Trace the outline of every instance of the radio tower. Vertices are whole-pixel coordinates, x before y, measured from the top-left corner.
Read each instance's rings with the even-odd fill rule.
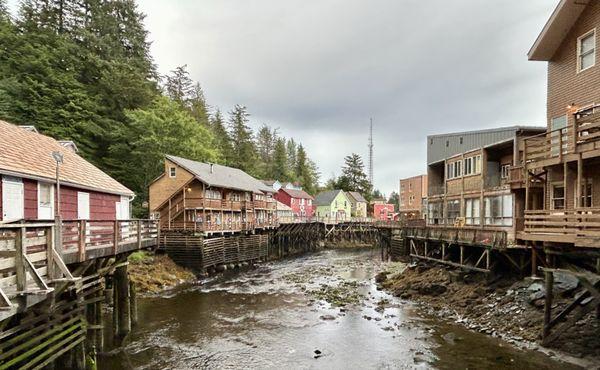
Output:
[[[368,143],[369,151],[369,181],[372,186],[373,184],[373,121],[371,117],[370,119],[370,126],[369,145]]]

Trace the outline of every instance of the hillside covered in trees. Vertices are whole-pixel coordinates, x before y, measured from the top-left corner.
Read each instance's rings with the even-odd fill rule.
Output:
[[[17,16],[10,17],[5,0],[0,0],[0,118],[11,123],[33,125],[41,132],[61,140],[72,140],[77,143],[81,155],[139,194],[134,203],[134,212],[138,217],[146,212],[140,207],[147,198],[147,186],[162,170],[163,155],[168,153],[200,161],[210,161],[240,168],[259,178],[299,182],[308,192],[314,192],[318,184],[318,170],[303,146],[291,138],[282,137],[276,128],[263,124],[255,133],[250,126],[250,115],[246,107],[238,104],[225,113],[208,105],[199,83],[192,80],[184,64],[165,76],[159,75],[152,58],[143,15],[132,0],[25,0],[21,2]]]

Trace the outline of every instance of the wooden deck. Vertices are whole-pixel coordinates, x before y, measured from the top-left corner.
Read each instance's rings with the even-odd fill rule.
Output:
[[[581,208],[573,210],[531,210],[525,212],[525,228],[523,232],[518,233],[518,238],[523,240],[548,242],[565,243],[572,244],[577,247],[600,248],[600,208]]]
[[[71,274],[68,265],[108,256],[112,256],[143,248],[155,246],[157,242],[158,232],[156,220],[132,220],[116,221],[65,221],[59,234],[54,223],[0,224],[0,321],[44,300],[53,290],[53,283],[77,280]]]

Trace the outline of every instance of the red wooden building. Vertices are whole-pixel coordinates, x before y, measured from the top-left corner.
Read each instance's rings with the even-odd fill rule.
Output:
[[[63,162],[59,168],[61,186],[60,191],[60,207],[61,215],[64,220],[103,220],[130,219],[129,202],[135,196],[133,192],[81,157],[76,152],[76,146],[71,142],[62,142],[38,133],[32,126],[20,127],[0,120],[0,222],[9,222],[19,220],[53,220],[57,207],[56,174],[56,161],[53,156],[53,151],[62,154]]]
[[[294,217],[302,219],[309,219],[313,217],[314,213],[313,202],[314,198],[303,190],[291,189],[282,187],[275,195],[275,199],[291,208]]]
[[[395,211],[394,208],[394,204],[380,203],[376,203],[374,204],[373,205],[373,218],[377,220],[385,221],[389,221],[393,220]]]

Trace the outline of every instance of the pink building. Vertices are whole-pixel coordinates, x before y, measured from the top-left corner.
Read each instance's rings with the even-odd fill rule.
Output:
[[[380,203],[374,203],[373,206],[373,218],[382,221],[386,221],[393,220],[395,209],[394,204]]]
[[[303,190],[290,189],[286,188],[281,188],[274,196],[276,200],[290,207],[292,211],[294,217],[305,218],[312,218],[314,214],[313,202],[314,198]]]

